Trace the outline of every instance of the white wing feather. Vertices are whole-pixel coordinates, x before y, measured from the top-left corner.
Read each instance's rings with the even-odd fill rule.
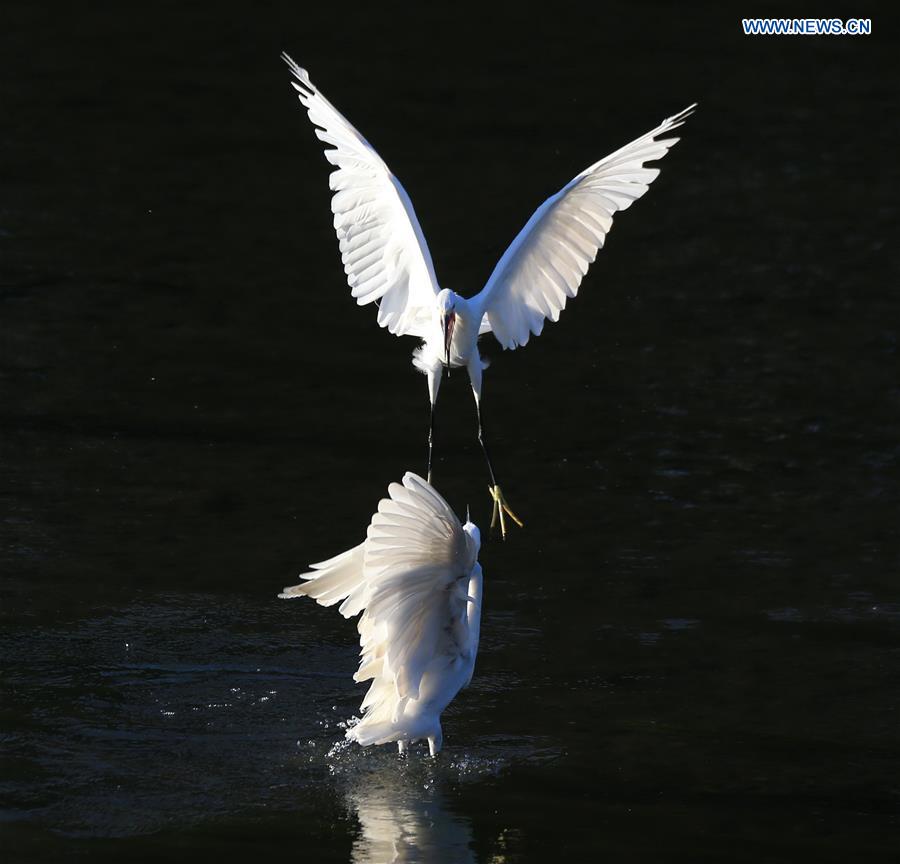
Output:
[[[438,653],[452,654],[469,649],[469,644],[458,645],[452,637],[465,617],[468,576],[476,563],[459,520],[441,496],[416,475],[407,472],[401,484],[390,484],[389,499],[383,499],[370,525],[365,546],[365,569],[371,573],[371,591],[360,626],[375,636],[363,648],[361,666],[356,678],[376,677],[372,661],[382,660],[379,672],[392,678],[397,699],[418,699],[422,674]]]
[[[656,128],[586,169],[538,208],[502,256],[483,290],[472,301],[480,304],[491,331],[504,348],[511,349],[527,344],[531,334],[540,335],[546,318],[556,322],[568,299],[575,296],[583,278],[611,228],[614,213],[626,209],[646,192],[660,170],[644,167],[645,163],[662,158],[678,138],[657,138],[682,124],[694,109],[693,105],[664,121]]]
[[[297,65],[287,54],[282,54],[297,81],[291,82],[316,129],[316,136],[331,148],[325,150],[326,159],[337,168],[330,176],[330,187],[334,192],[332,208],[343,263],[352,294],[360,306],[379,300],[378,323],[396,335],[423,335],[430,320],[435,296],[439,291],[430,253],[412,204],[404,188],[370,144],[312,83],[306,70]]]
[[[302,574],[301,578],[308,580],[300,584],[286,588],[278,596],[284,600],[299,596],[310,596],[323,606],[330,606],[349,597],[363,587],[364,544],[361,544],[326,561],[310,565],[313,571]],[[345,617],[352,617],[345,613],[345,603],[339,609]]]

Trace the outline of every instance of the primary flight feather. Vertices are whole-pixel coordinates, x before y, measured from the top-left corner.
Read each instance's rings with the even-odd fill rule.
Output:
[[[504,349],[515,349],[542,332],[545,320],[557,321],[569,298],[573,298],[612,226],[614,215],[643,195],[660,171],[645,164],[661,159],[679,139],[666,136],[692,114],[695,104],[664,120],[659,126],[585,169],[537,209],[502,256],[481,292],[468,299],[438,285],[431,256],[412,204],[404,188],[370,144],[312,83],[307,72],[283,54],[296,80],[292,82],[320,140],[326,144],[325,157],[336,167],[330,178],[334,224],[351,293],[359,305],[378,302],[378,324],[397,335],[413,335],[423,340],[412,361],[427,376],[431,411],[428,440],[428,480],[431,476],[435,405],[444,368],[466,367],[476,403],[478,437],[488,465],[494,509],[492,527],[498,516],[504,537],[506,515],[521,524],[511,511],[496,480],[483,435],[481,404],[483,368],[477,344],[479,336],[490,331]]]

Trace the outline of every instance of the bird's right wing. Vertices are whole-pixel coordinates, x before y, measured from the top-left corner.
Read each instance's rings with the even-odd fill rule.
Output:
[[[296,79],[292,82],[320,140],[330,147],[325,150],[326,159],[337,168],[330,176],[335,229],[347,279],[358,306],[379,300],[378,323],[394,334],[423,336],[430,319],[438,287],[431,256],[411,201],[402,185],[368,142],[312,83],[306,70],[300,67],[286,54],[281,54]]]
[[[612,226],[614,214],[642,196],[659,173],[659,169],[646,167],[644,163],[661,159],[679,139],[658,137],[680,126],[693,110],[693,105],[662,122],[659,126],[586,169],[537,209],[500,259],[483,290],[471,300],[484,315],[479,332],[490,329],[504,348],[511,349],[525,345],[532,334],[539,335],[546,319],[557,321],[569,298],[574,297],[589,266],[594,260]]]
[[[401,484],[391,484],[388,498],[382,500],[369,528],[365,547],[365,564],[370,591],[360,623],[362,658],[356,680],[378,677],[392,679],[397,699],[417,699],[423,672],[438,654],[464,651],[470,646],[447,643],[466,613],[469,575],[475,565],[475,551],[455,514],[444,499],[419,476],[407,472]]]

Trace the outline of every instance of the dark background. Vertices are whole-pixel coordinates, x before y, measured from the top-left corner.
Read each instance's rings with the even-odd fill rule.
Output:
[[[743,37],[741,15],[834,15],[831,9],[616,3],[481,6],[275,3],[9,4],[0,27],[0,372],[2,555],[0,848],[7,860],[264,854],[307,860],[402,860],[527,861],[613,856],[628,860],[833,861],[891,859],[900,839],[900,611],[898,517],[898,41],[891,21],[860,5],[838,13],[873,18],[872,37]],[[701,103],[648,195],[616,220],[609,242],[559,323],[513,354],[486,339],[485,409],[497,469],[527,528],[482,549],[487,593],[476,680],[445,714],[445,751],[436,763],[342,746],[340,722],[358,710],[353,626],[328,609],[274,599],[305,565],[357,543],[387,483],[425,465],[426,383],[408,364],[413,341],[393,339],[350,300],[330,223],[327,166],[278,55],[287,49],[380,152],[413,197],[442,285],[472,295],[536,205],[583,168],[693,101]],[[485,529],[490,511],[468,386],[462,373],[443,383],[435,485]]]

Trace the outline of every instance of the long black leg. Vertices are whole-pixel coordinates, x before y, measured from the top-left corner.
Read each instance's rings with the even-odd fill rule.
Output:
[[[493,508],[490,528],[493,529],[499,520],[502,535],[505,540],[506,532],[506,516],[510,517],[520,528],[525,526],[511,509],[507,503],[496,480],[492,464],[484,436],[482,416],[480,406],[480,399],[476,391],[475,397],[478,426],[478,439],[485,457],[490,475],[491,485],[490,493],[493,500]]]
[[[432,459],[433,447],[434,425],[435,405],[432,401],[430,404],[430,415],[428,439],[427,483],[431,484],[432,480]]]
[[[484,437],[482,416],[480,406],[480,400],[476,398],[476,408],[478,427],[477,431],[478,439],[484,454],[487,464],[491,481],[491,486],[494,487],[497,485],[490,457]]]

